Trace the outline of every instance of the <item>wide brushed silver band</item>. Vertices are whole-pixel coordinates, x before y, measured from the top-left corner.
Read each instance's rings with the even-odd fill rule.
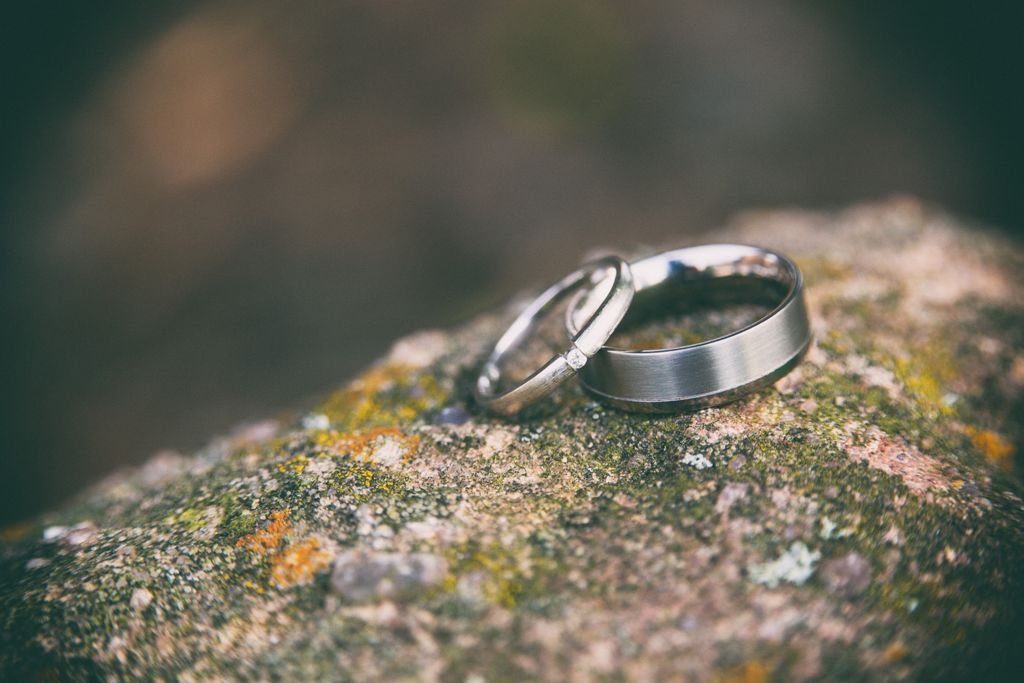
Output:
[[[775,305],[770,312],[748,326],[724,336],[694,345],[663,349],[633,350],[606,346],[599,350],[579,373],[581,384],[593,395],[621,409],[654,413],[673,412],[724,403],[771,383],[790,371],[801,359],[812,339],[804,300],[802,276],[797,266],[782,254],[762,248],[730,244],[714,244],[673,250],[631,263],[636,295],[625,325],[637,317],[651,317],[690,295],[699,302],[713,302],[716,291],[725,291],[731,298]],[[571,336],[595,303],[583,292],[572,301],[566,316],[567,327]]]
[[[627,312],[634,295],[634,284],[629,266],[619,257],[609,256],[588,263],[549,287],[524,309],[498,341],[482,367],[475,386],[475,398],[478,404],[491,412],[512,417],[527,405],[549,393],[584,366],[592,355],[607,341]],[[595,294],[590,311],[580,321],[577,332],[570,335],[568,350],[553,357],[517,386],[505,392],[498,391],[502,363],[535,329],[544,315],[560,302],[579,291]]]

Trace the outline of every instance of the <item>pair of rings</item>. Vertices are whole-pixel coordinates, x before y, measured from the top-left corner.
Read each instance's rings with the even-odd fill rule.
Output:
[[[475,386],[475,399],[488,411],[512,417],[529,404],[546,395],[577,373],[586,391],[620,409],[652,413],[664,413],[722,404],[776,381],[798,364],[811,342],[801,272],[789,258],[775,251],[746,245],[716,244],[677,249],[629,263],[613,255],[590,262],[548,288],[527,306],[498,341],[481,370]],[[692,304],[713,304],[726,300],[771,306],[770,311],[752,323],[734,332],[700,343],[672,348],[633,350],[605,345],[618,327]],[[512,389],[499,391],[503,363],[530,337],[546,314],[572,295],[565,317],[569,343],[565,352],[556,355]]]

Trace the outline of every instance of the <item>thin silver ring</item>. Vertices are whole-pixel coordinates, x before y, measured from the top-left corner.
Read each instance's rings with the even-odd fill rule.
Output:
[[[475,386],[475,398],[479,405],[495,413],[507,416],[514,415],[527,405],[548,394],[587,364],[588,360],[610,337],[628,310],[634,294],[633,277],[628,264],[619,257],[609,256],[590,262],[546,289],[520,314],[498,341],[482,368]],[[517,386],[503,393],[497,393],[501,362],[534,331],[542,318],[553,307],[584,285],[590,285],[594,293],[601,293],[602,274],[611,278],[611,287],[575,333],[570,334],[571,345],[565,353],[556,355]]]
[[[630,264],[635,279],[636,297],[625,326],[635,319],[664,311],[664,305],[687,300],[687,292],[703,303],[713,301],[717,291],[735,299],[738,294],[775,305],[769,313],[742,329],[702,343],[667,349],[631,350],[606,346],[597,352],[579,375],[584,388],[595,396],[619,408],[639,412],[662,413],[699,408],[728,402],[777,380],[797,365],[812,341],[804,297],[803,278],[796,264],[780,253],[758,247],[729,244],[715,244],[680,249],[645,258]],[[570,335],[579,327],[579,321],[594,304],[584,292],[571,302],[566,315],[566,325]]]

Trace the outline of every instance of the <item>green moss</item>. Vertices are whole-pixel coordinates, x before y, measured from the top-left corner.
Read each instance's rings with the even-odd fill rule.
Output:
[[[181,525],[187,530],[191,532],[195,532],[206,526],[209,522],[207,511],[206,509],[189,508],[184,510],[175,516],[168,518],[168,523]]]
[[[475,540],[464,544],[450,548],[446,553],[450,569],[450,574],[444,586],[449,590],[455,590],[459,578],[471,573],[479,573],[483,575],[482,590],[485,598],[490,602],[509,608],[514,607],[519,596],[523,590],[523,579],[525,572],[521,566],[521,558],[509,549],[496,543],[482,546]]]

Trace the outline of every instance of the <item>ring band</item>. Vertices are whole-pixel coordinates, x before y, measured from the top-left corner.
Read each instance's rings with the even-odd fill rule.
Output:
[[[551,286],[539,295],[516,319],[498,341],[483,366],[475,386],[475,398],[481,406],[493,412],[508,416],[518,413],[523,407],[549,393],[584,366],[588,360],[610,337],[625,315],[632,301],[635,289],[630,268],[620,257],[610,256],[588,263]],[[612,270],[610,287],[602,300],[571,335],[571,346],[565,353],[556,355],[517,386],[503,393],[497,393],[501,362],[532,333],[544,315],[554,306],[584,285],[592,285],[591,293],[602,293],[600,276]]]
[[[642,412],[664,413],[722,404],[775,381],[797,365],[810,344],[811,336],[804,299],[802,276],[796,264],[780,253],[752,246],[721,244],[684,248],[645,258],[630,264],[635,279],[636,299],[624,324],[690,300],[711,304],[721,295],[734,300],[741,294],[746,303],[768,303],[774,307],[770,312],[740,330],[701,343],[674,348],[636,351],[606,346],[596,353],[580,374],[581,384],[592,394],[621,409]],[[566,315],[566,327],[572,335],[594,303],[584,291],[572,301]]]

